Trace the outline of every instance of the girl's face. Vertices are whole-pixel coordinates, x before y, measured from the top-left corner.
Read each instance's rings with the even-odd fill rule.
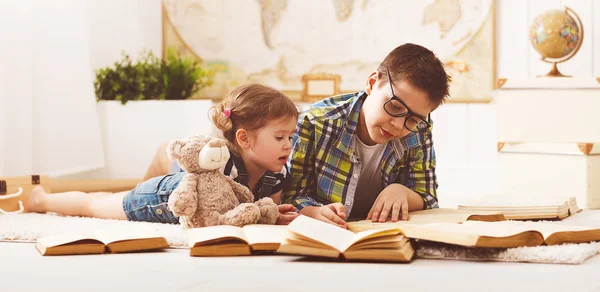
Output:
[[[247,165],[249,162],[266,170],[274,172],[280,172],[286,163],[291,151],[291,139],[296,130],[297,119],[293,117],[281,118],[283,119],[268,122],[265,126],[261,128],[248,133],[248,140],[247,147],[242,147],[244,160]]]

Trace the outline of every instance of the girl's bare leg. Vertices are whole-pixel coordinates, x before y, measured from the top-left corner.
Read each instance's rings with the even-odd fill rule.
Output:
[[[106,219],[114,219],[127,220],[125,213],[122,206],[123,197],[130,191],[115,193],[87,193],[76,191],[51,194],[47,194],[41,186],[37,186],[32,191],[28,204],[27,212],[37,212],[39,213],[52,212],[70,216],[79,216],[92,217]]]
[[[166,151],[168,144],[162,144],[159,148],[155,154],[151,162],[143,179],[144,181],[155,177],[165,175],[169,173],[172,160],[167,156],[167,151]]]
[[[117,193],[88,193],[77,191],[59,193],[47,194],[43,188],[39,186],[33,189],[27,208],[28,212],[37,212],[39,213],[52,212],[70,216],[82,216],[109,219],[116,219],[127,220],[126,216],[123,210],[122,203],[123,198],[129,191]],[[163,144],[158,149],[145,174],[144,181],[154,177],[168,174],[172,160],[167,155],[166,149],[169,144]]]

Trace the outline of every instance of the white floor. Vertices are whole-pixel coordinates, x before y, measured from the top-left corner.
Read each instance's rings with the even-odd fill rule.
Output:
[[[2,291],[224,291],[308,291],[483,291],[599,291],[600,256],[595,256],[581,265],[562,265],[486,262],[465,262],[445,260],[416,260],[409,264],[391,264],[347,263],[299,260],[300,258],[288,256],[265,256],[218,258],[200,258],[190,257],[185,249],[171,249],[163,253],[113,254],[59,257],[41,257],[32,243],[11,243],[1,242],[0,247],[0,275]]]

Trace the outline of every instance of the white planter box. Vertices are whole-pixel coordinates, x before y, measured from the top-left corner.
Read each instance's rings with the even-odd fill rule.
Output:
[[[210,100],[149,100],[147,101],[130,101],[124,105],[116,101],[101,101],[97,103],[97,111],[102,137],[103,149],[105,156],[105,166],[95,171],[76,175],[75,178],[108,179],[142,178],[145,173],[150,162],[159,146],[172,140],[198,134],[215,134],[214,127],[208,116],[208,111],[214,102]]]

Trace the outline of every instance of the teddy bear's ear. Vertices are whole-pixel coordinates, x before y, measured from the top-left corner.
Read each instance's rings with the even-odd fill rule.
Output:
[[[170,159],[178,159],[180,155],[181,151],[181,149],[185,146],[186,142],[187,141],[181,140],[174,140],[169,143],[169,144],[167,148],[167,154]]]

